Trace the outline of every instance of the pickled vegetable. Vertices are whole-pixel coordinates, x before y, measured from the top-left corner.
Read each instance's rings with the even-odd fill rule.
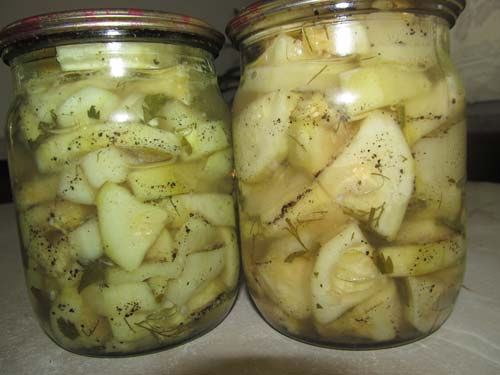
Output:
[[[220,99],[210,54],[188,47],[141,43],[96,43],[56,48],[57,60],[28,63],[20,97],[18,123],[12,124],[12,153],[11,162],[23,249],[28,265],[27,280],[32,301],[46,331],[58,343],[74,352],[96,355],[140,352],[175,344],[206,330],[222,319],[234,301],[239,275],[239,258],[233,192],[233,159],[228,114]],[[39,74],[37,64],[51,68]],[[209,107],[207,103],[219,103],[220,108]],[[199,95],[217,97],[210,100]]]
[[[436,33],[445,33],[443,22],[423,15],[376,12],[345,21],[311,22],[274,33],[243,46],[244,72],[233,110],[235,155],[238,183],[243,265],[251,295],[265,318],[276,328],[306,341],[341,347],[377,347],[409,341],[436,330],[450,314],[460,284],[465,258],[465,241],[463,215],[466,128],[464,120],[464,92],[447,56],[445,42],[436,40]]]

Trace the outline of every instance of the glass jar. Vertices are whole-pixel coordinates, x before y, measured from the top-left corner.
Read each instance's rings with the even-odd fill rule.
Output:
[[[98,356],[114,356],[134,354],[170,347],[195,337],[215,327],[228,313],[235,299],[239,272],[239,257],[235,227],[235,202],[233,198],[233,168],[229,112],[218,89],[214,60],[223,42],[223,35],[203,22],[186,16],[139,10],[99,10],[56,13],[29,18],[7,26],[0,34],[2,57],[12,69],[15,85],[15,100],[8,117],[9,166],[17,213],[28,292],[41,325],[50,338],[62,347],[75,353]]]
[[[466,134],[464,90],[449,58],[449,29],[466,3],[460,0],[398,1],[266,1],[249,6],[228,25],[228,33],[241,52],[243,64],[242,78],[234,105],[233,128],[236,170],[238,182],[243,265],[250,294],[265,320],[280,332],[302,341],[335,348],[375,348],[399,345],[424,337],[439,328],[450,314],[461,286],[465,259],[464,202]]]

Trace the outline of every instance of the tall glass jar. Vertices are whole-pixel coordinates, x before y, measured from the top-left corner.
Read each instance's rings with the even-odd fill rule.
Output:
[[[449,29],[465,5],[463,0],[319,1],[278,1],[256,2],[229,23],[228,33],[241,52],[243,64],[242,78],[233,109],[233,132],[238,185],[243,264],[250,294],[265,319],[280,332],[306,342],[337,348],[378,348],[398,345],[424,337],[439,328],[451,313],[462,282],[465,257],[464,202],[466,135],[464,90],[449,58]]]
[[[239,260],[235,223],[230,115],[218,88],[214,64],[224,36],[203,22],[186,16],[139,10],[99,10],[56,13],[29,18],[7,26],[0,34],[2,57],[12,69],[15,85],[15,100],[10,110],[7,129],[10,173],[17,211],[28,292],[41,326],[57,345],[76,353],[99,356],[128,355],[170,347],[206,332],[222,321],[234,302],[239,272]]]

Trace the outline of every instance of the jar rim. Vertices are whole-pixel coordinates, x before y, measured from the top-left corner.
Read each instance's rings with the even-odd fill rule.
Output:
[[[225,40],[224,35],[209,24],[199,19],[181,14],[153,10],[117,8],[80,9],[41,14],[18,20],[5,26],[0,32],[0,56],[7,65],[15,57],[27,52],[58,45],[95,42],[118,41],[136,41],[185,43],[197,47],[203,48],[217,57]]]
[[[244,40],[253,35],[270,28],[286,25],[293,22],[308,21],[336,17],[349,17],[361,13],[368,13],[380,11],[408,12],[433,14],[441,17],[448,21],[450,28],[454,25],[459,15],[465,8],[467,0],[378,0],[376,4],[371,0],[262,0],[253,3],[246,7],[230,21],[226,28],[226,33],[238,50]]]

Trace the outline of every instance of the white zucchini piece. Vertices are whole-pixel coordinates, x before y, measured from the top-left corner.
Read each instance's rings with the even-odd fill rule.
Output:
[[[438,223],[438,221],[433,219],[406,219],[403,223],[395,239],[395,243],[402,245],[422,244],[426,244],[441,241],[450,238],[454,234],[453,230],[446,226]]]
[[[234,169],[233,152],[231,148],[217,152],[209,156],[202,171],[203,180],[206,181],[206,186],[212,186],[215,191],[228,194],[232,193],[234,185],[234,181],[233,177]]]
[[[52,174],[50,175],[42,175],[34,177],[32,180],[22,183],[15,193],[17,206],[21,209],[29,208],[33,206],[51,201],[56,198],[60,180],[60,176],[56,174]]]
[[[167,212],[167,216],[173,218],[171,226],[178,228],[184,224],[193,215],[199,215],[208,221],[211,225],[218,226],[226,226],[235,227],[235,215],[234,200],[231,195],[221,194],[186,194],[172,197],[161,202],[160,206]]]
[[[465,254],[465,241],[462,236],[457,235],[450,239],[430,244],[418,245],[410,245],[383,247],[378,250],[377,255],[382,266],[382,272],[387,275],[393,277],[397,277],[418,276],[438,271],[454,265],[464,260]]]
[[[370,114],[362,123],[358,132],[350,144],[338,158],[322,172],[318,179],[320,184],[347,213],[366,223],[373,230],[390,240],[395,237],[401,225],[412,193],[415,176],[412,154],[397,122],[388,113],[378,111]]]
[[[56,47],[56,57],[63,71],[77,71],[88,70],[111,69],[112,76],[121,76],[126,69],[157,69],[162,68],[176,64],[178,59],[177,54],[182,53],[183,47],[176,45],[157,45],[157,43],[127,43],[113,42],[111,43],[96,43],[61,46]]]
[[[134,194],[139,200],[146,201],[160,199],[176,195],[190,193],[196,191],[200,183],[198,177],[202,171],[203,165],[197,161],[193,163],[183,163],[169,164],[133,169],[129,174],[127,180]]]
[[[196,293],[205,287],[221,273],[224,267],[224,251],[221,249],[211,251],[194,253],[187,256],[183,272],[178,278],[171,281],[168,283],[166,298],[171,302],[179,306],[183,305]]]
[[[409,277],[402,279],[405,287],[403,296],[404,314],[407,320],[417,329],[423,333],[430,333],[439,327],[451,313],[454,303],[462,285],[463,269],[463,265],[460,265],[438,272],[427,275],[415,277]]]
[[[28,105],[21,105],[19,112],[19,128],[23,139],[27,142],[35,142],[42,134],[42,130],[40,127],[40,120],[34,111],[33,107],[27,104]]]
[[[373,251],[357,224],[351,224],[331,240],[321,247],[313,269],[313,274],[311,283],[312,305],[313,314],[315,321],[321,324],[327,324],[338,318],[348,310],[374,295],[381,287],[382,276],[373,259]]]
[[[198,160],[228,147],[229,143],[228,134],[226,133],[224,121],[211,121],[209,122],[198,123],[187,130],[183,131],[184,135],[183,141],[184,141],[182,156],[182,160]]]
[[[151,278],[160,277],[168,279],[173,279],[178,277],[182,271],[183,267],[183,262],[180,260],[177,261],[169,262],[145,262],[138,268],[133,271],[127,271],[117,267],[108,268],[106,274],[106,280],[109,285],[114,285],[138,282],[146,281]]]
[[[294,237],[287,237],[286,238],[275,242],[270,245],[270,249],[261,261],[259,260],[254,276],[268,298],[274,302],[279,308],[289,316],[296,319],[307,319],[311,314],[311,282],[313,263],[309,257],[299,255],[306,251]]]
[[[92,262],[104,255],[103,246],[99,229],[99,224],[96,218],[92,218],[68,234],[69,240],[74,249],[75,254],[78,259],[83,262]]]
[[[175,256],[176,252],[174,239],[170,233],[167,229],[163,229],[155,243],[151,246],[145,256],[144,260],[152,262],[172,262],[175,260]]]
[[[234,228],[222,227],[218,229],[224,245],[222,249],[224,252],[224,269],[220,277],[224,284],[227,290],[232,290],[237,287],[238,283],[240,267],[240,256],[237,236]]]
[[[286,158],[288,150],[288,137],[287,133],[290,115],[300,98],[300,94],[279,90],[261,97],[251,103],[235,116],[233,128],[234,149],[237,175],[241,181],[253,183],[262,181],[275,171]]]
[[[454,222],[458,217],[462,207],[462,198],[463,192],[460,185],[465,180],[466,166],[466,122],[461,122],[448,129],[442,131],[434,137],[421,139],[413,148],[415,159],[416,178],[415,185],[415,196],[426,204],[426,208],[417,216],[430,217],[435,217]]]
[[[291,61],[306,59],[311,58],[304,47],[302,41],[294,38],[283,33],[274,38],[261,55],[251,66],[270,65],[280,66]]]
[[[198,312],[202,311],[214,303],[215,300],[225,292],[227,288],[226,285],[218,279],[213,280],[204,288],[192,296],[186,304],[187,310],[189,314],[195,314]]]
[[[118,317],[123,320],[126,315],[130,316],[138,312],[144,312],[153,311],[159,307],[151,290],[146,282],[132,282],[123,284],[107,285],[92,284],[81,291],[81,295],[86,305],[93,309],[97,314],[109,317]]]
[[[133,150],[148,150],[157,152],[173,158],[180,153],[180,141],[175,135],[166,131],[150,127],[142,124],[116,123],[106,123],[104,124],[83,126],[71,132],[52,136],[42,143],[35,151],[35,156],[39,170],[43,173],[59,170],[70,162],[90,152],[111,146],[115,146]]]
[[[289,91],[293,90],[300,91],[325,91],[339,85],[339,74],[352,69],[356,66],[351,62],[331,62],[319,59],[317,60],[290,61],[285,64],[279,65],[248,67],[244,70],[243,79],[238,94],[239,99],[249,94],[260,95],[281,90]]]
[[[169,281],[171,280],[171,278],[162,276],[153,276],[146,281],[151,289],[153,294],[155,297],[157,301],[161,301],[166,293]]]
[[[300,103],[290,117],[290,125],[288,131],[288,160],[291,166],[310,174],[314,175],[328,165],[337,151],[346,140],[336,134],[335,129],[338,125],[333,111],[331,111],[324,95],[316,93],[311,98]]]
[[[182,133],[194,127],[198,124],[207,122],[207,116],[193,108],[177,100],[169,100],[161,110],[160,128],[161,127],[176,133]]]
[[[456,75],[449,75],[435,84],[431,92],[408,100],[405,104],[405,121],[404,132],[409,144],[412,145],[423,137],[447,123],[454,123],[460,120],[465,114],[465,96],[464,89]]]
[[[387,64],[380,64],[371,66],[358,68],[340,74],[341,89],[332,90],[329,94],[333,103],[345,107],[347,113],[351,118],[355,118],[370,111],[380,108],[397,104],[414,97],[425,94],[431,90],[431,82],[423,72],[409,70],[397,65]]]
[[[110,330],[107,321],[89,309],[75,288],[65,288],[52,305],[50,316],[50,322],[53,334],[57,342],[69,349],[76,349],[97,347],[103,345],[110,335]]]
[[[122,100],[117,107],[109,117],[109,122],[115,122],[122,123],[127,122],[138,123],[144,121],[144,111],[143,107],[145,95],[136,93],[131,93]]]
[[[400,331],[403,318],[403,312],[394,280],[389,279],[384,281],[384,285],[378,293],[356,306],[351,310],[347,312],[328,326],[318,326],[317,328],[321,335],[327,338],[352,337],[372,340],[376,342],[386,341],[394,339]]]
[[[367,54],[370,49],[370,44],[365,26],[359,22],[354,21],[347,23],[336,23],[312,27],[304,27],[302,37],[303,45],[315,55],[319,57],[336,56],[344,56],[360,54]]]
[[[265,218],[273,218],[279,214],[283,206],[292,201],[311,183],[311,177],[290,167],[281,167],[275,171],[272,179],[267,180],[257,184],[249,184],[239,181],[239,189],[240,193],[239,198],[241,206],[244,212],[250,216],[255,217],[261,217],[265,222]]]
[[[193,216],[178,230],[175,238],[176,246],[180,252],[188,255],[192,253],[207,251],[222,247],[224,243],[216,227],[207,222],[204,218],[197,216]]]
[[[66,99],[62,105],[56,110],[57,122],[58,126],[64,128],[69,128],[98,122],[107,120],[112,112],[119,105],[119,98],[110,91],[95,87],[87,87],[78,91]]]
[[[145,95],[145,101],[148,97],[153,97],[178,100],[187,105],[192,103],[195,93],[195,89],[193,85],[192,78],[193,73],[189,64],[180,64],[170,68],[156,71],[150,71],[147,78],[142,77],[138,79],[132,79],[128,77],[122,81],[123,85],[121,87],[124,92],[141,94]],[[154,119],[159,121],[161,116],[162,108],[155,108],[149,115],[156,115]]]
[[[111,329],[113,337],[123,343],[134,343],[138,341],[149,343],[149,339],[153,342],[154,338],[150,330],[144,328],[143,324],[147,319],[148,313],[136,312],[126,318],[118,314],[113,316],[108,317],[108,319]]]
[[[88,181],[94,188],[98,189],[106,182],[121,183],[125,181],[127,177],[129,169],[128,163],[129,157],[122,151],[115,147],[107,147],[102,149],[92,152],[82,157],[80,165],[86,176]]]
[[[58,196],[69,201],[76,203],[90,205],[94,204],[96,192],[92,186],[89,183],[85,175],[79,165],[72,165],[64,170],[61,175],[58,190]]]
[[[138,268],[142,262],[149,248],[157,239],[163,229],[167,219],[166,213],[160,208],[140,202],[131,195],[127,189],[111,183],[106,183],[98,193],[96,200],[100,230],[105,252],[114,262],[127,271],[132,271]]]

